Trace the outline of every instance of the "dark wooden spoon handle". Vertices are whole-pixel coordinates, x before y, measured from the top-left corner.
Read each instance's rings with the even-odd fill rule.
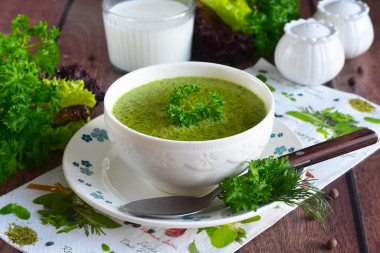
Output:
[[[376,133],[372,130],[365,128],[331,139],[327,141],[319,143],[315,145],[302,149],[286,155],[284,156],[288,156],[290,164],[298,169],[341,155],[376,143],[378,141],[378,137]]]

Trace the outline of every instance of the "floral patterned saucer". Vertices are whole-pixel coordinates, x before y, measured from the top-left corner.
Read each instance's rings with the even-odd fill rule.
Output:
[[[141,218],[120,210],[120,206],[132,201],[145,198],[167,196],[167,194],[158,190],[152,186],[144,179],[126,166],[117,155],[113,153],[111,144],[104,126],[104,117],[101,115],[90,122],[77,132],[70,141],[66,148],[63,159],[63,169],[65,177],[71,188],[86,202],[98,210],[115,218],[130,222],[157,227],[196,228],[214,226],[236,222],[258,215],[268,209],[275,207],[278,203],[272,203],[261,207],[255,212],[234,212],[230,209],[225,207],[223,203],[218,199],[214,200],[210,207],[204,211],[200,213],[175,219]],[[263,154],[263,158],[274,154],[275,155],[282,155],[302,148],[302,144],[296,135],[285,125],[280,120],[275,119],[274,127],[268,144]]]

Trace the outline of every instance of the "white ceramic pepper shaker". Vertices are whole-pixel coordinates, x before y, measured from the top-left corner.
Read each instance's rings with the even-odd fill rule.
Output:
[[[313,17],[316,19],[321,19],[331,23],[336,26],[339,32],[339,37],[344,47],[346,60],[360,55],[369,49],[374,39],[374,30],[369,14],[369,6],[361,1],[349,0],[323,0],[318,3],[316,12]]]
[[[343,47],[338,37],[338,30],[332,25],[323,21],[318,21],[312,18],[308,19],[301,19],[293,21],[285,25],[284,29],[285,33],[277,44],[275,51],[275,63],[277,68],[286,78],[299,84],[308,85],[320,85],[329,81],[335,77],[342,70],[345,60]]]

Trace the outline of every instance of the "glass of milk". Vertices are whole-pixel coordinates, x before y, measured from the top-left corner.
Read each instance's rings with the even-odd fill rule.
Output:
[[[190,60],[191,52],[191,46],[194,22],[194,16],[195,0],[103,0],[102,6],[103,10],[103,18],[109,57],[112,64],[118,71],[129,72],[139,68],[151,65],[163,63],[185,61]]]

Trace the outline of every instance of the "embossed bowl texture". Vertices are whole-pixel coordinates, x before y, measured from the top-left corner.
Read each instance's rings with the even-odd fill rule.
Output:
[[[136,171],[158,189],[176,195],[201,195],[208,192],[226,177],[240,173],[246,166],[245,161],[259,158],[269,140],[274,120],[274,97],[265,84],[255,77],[241,70],[222,65],[202,62],[179,62],[150,66],[129,73],[116,80],[106,92],[104,103],[104,109],[105,125],[114,151],[125,163],[129,167]],[[136,87],[156,80],[182,76],[198,76],[222,79],[236,83],[246,87],[261,97],[267,106],[268,112],[266,116],[259,124],[244,132],[225,138],[203,141],[179,141],[157,138],[140,133],[124,125],[116,119],[112,112],[113,105],[121,95]]]

